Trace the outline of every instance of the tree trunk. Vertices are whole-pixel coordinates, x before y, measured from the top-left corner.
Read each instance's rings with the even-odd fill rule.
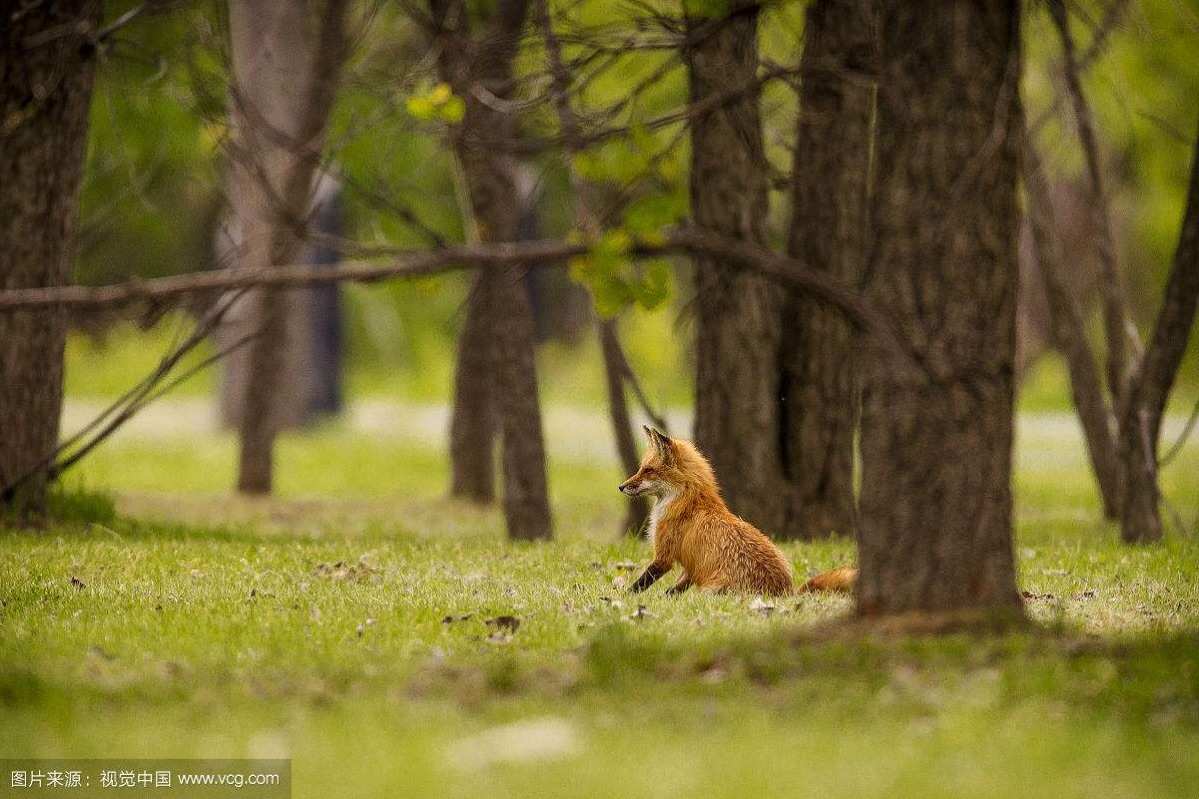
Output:
[[[467,499],[482,504],[488,504],[495,500],[495,445],[498,428],[496,412],[492,397],[494,366],[494,343],[490,334],[493,325],[489,316],[496,275],[490,270],[483,270],[476,276],[468,298],[463,328],[459,336],[454,382],[454,395],[450,426],[451,496]]]
[[[1129,400],[1121,422],[1119,451],[1125,482],[1125,491],[1122,508],[1122,539],[1130,543],[1154,542],[1162,538],[1162,527],[1159,510],[1160,494],[1157,475],[1157,451],[1162,416],[1194,323],[1199,295],[1199,143],[1197,139],[1191,172],[1187,203],[1178,246],[1150,344],[1140,367],[1130,386]]]
[[[771,281],[710,257],[696,258],[697,315],[695,441],[712,463],[729,507],[735,512],[772,535],[781,529],[784,518],[785,494],[781,463],[778,392],[782,291]],[[759,111],[757,29],[758,3],[734,0],[726,17],[687,17],[687,57],[691,104],[710,103],[713,96],[732,97],[692,120],[690,184],[691,212],[695,225],[758,245],[766,244],[768,166],[764,155]]]
[[[602,319],[598,324],[599,335],[604,364],[610,414],[615,442],[622,467],[626,476],[635,473],[640,464],[625,393],[626,361],[620,345],[615,319]],[[629,497],[623,531],[629,535],[637,535],[643,527],[649,511],[648,503],[645,497]]]
[[[1059,230],[1039,156],[1031,139],[1025,130],[1023,161],[1024,183],[1027,195],[1027,215],[1032,231],[1039,273],[1048,306],[1050,339],[1066,360],[1072,397],[1083,431],[1088,453],[1096,478],[1105,518],[1118,519],[1121,489],[1116,444],[1115,418],[1104,396],[1103,383],[1087,340],[1083,316],[1075,297],[1065,280]]]
[[[281,362],[278,389],[270,406],[275,430],[298,428],[323,415],[338,413],[342,408],[341,371],[341,347],[342,329],[339,285],[333,284],[284,291],[285,329],[276,356]],[[330,244],[346,234],[341,221],[340,183],[332,174],[321,173],[308,215],[312,232],[329,238],[323,241],[307,241],[295,254],[294,262],[313,265],[335,265],[341,258],[336,245]],[[249,386],[255,381],[250,370],[252,357],[249,347],[240,347],[222,357],[218,409],[221,423],[232,430],[240,429]],[[258,323],[259,302],[254,295],[237,300],[223,315],[213,337],[220,349],[235,347]],[[217,263],[236,269],[242,238],[237,220],[230,214],[223,220],[215,235],[214,250]]]
[[[800,117],[792,179],[792,214],[788,252],[811,268],[831,272],[851,286],[861,281],[865,250],[874,93],[873,80],[877,67],[877,38],[872,0],[817,0],[808,10],[801,67]],[[782,392],[783,465],[791,486],[783,538],[807,539],[854,534],[856,515],[853,472],[857,400],[851,327],[838,311],[795,292],[788,292],[783,317]]]
[[[92,0],[31,4],[16,15],[12,9],[2,12],[6,19],[0,29],[0,290],[65,285],[71,277],[73,239],[96,57],[89,36],[95,35],[100,19],[100,4]],[[40,514],[44,508],[46,478],[43,463],[57,445],[63,386],[63,361],[67,316],[63,309],[0,313],[0,507],[16,508],[23,514]]]
[[[1098,145],[1091,113],[1082,88],[1079,67],[1064,0],[1049,0],[1048,7],[1062,42],[1064,61],[1064,76],[1073,107],[1091,191],[1089,207],[1094,225],[1094,244],[1102,273],[1101,290],[1103,298],[1105,338],[1107,347],[1107,372],[1110,394],[1117,409],[1124,408],[1129,379],[1137,369],[1142,347],[1137,330],[1130,317],[1117,261],[1108,200],[1099,159]]]
[[[544,38],[547,60],[552,80],[553,98],[564,143],[564,163],[571,187],[576,228],[594,239],[599,237],[600,223],[590,208],[586,198],[588,186],[575,169],[573,157],[581,148],[577,119],[570,99],[570,74],[563,60],[561,44],[554,30],[548,0],[539,0],[537,8],[537,22]],[[625,382],[632,374],[620,344],[616,319],[599,319],[597,326],[604,366],[610,419],[618,455],[625,476],[637,472],[639,460],[628,408]],[[649,505],[646,497],[629,497],[622,532],[626,535],[639,535],[648,515]]]
[[[457,391],[490,391],[490,405],[501,435],[504,490],[503,503],[509,538],[531,540],[552,538],[542,425],[535,361],[535,331],[530,298],[523,279],[524,268],[515,266],[488,271],[479,277],[475,301],[483,303],[474,333],[478,335],[478,347],[469,347],[465,338],[458,352],[477,360],[490,385],[475,384],[478,373],[468,364],[459,363]],[[466,5],[458,0],[432,0],[431,5],[440,40],[439,69],[442,77],[466,103],[465,116],[454,134],[454,148],[463,176],[479,238],[488,242],[510,242],[519,239],[520,209],[513,165],[496,145],[516,137],[515,121],[510,114],[479,98],[483,91],[502,99],[511,93],[512,65],[527,12],[527,0],[501,0],[486,30],[472,38]],[[463,435],[462,446],[452,454],[481,460],[492,457],[489,441],[486,450],[466,453],[467,440],[483,445],[488,419],[465,419],[459,413],[487,413],[474,393],[456,402],[451,436]],[[478,425],[468,438],[463,431],[463,425]],[[490,477],[480,472],[476,487]],[[454,466],[455,481],[460,467]]]
[[[230,197],[240,236],[238,268],[256,268],[291,263],[302,244],[328,117],[334,99],[337,76],[345,54],[345,0],[232,2],[229,13],[232,50],[233,98],[231,116],[234,134]],[[254,307],[250,314],[258,333],[248,350],[248,379],[241,418],[238,490],[263,495],[272,491],[274,441],[281,422],[279,406],[288,328],[288,309],[295,293],[259,289],[244,299]]]
[[[896,360],[874,343],[868,341],[861,439],[863,469],[859,542],[858,612],[865,615],[919,611],[1019,608],[1012,544],[1011,468],[1017,221],[1016,191],[1019,145],[1019,3],[1009,0],[947,3],[934,14],[918,4],[889,0],[884,4],[877,122],[878,165],[872,217],[876,243],[870,261],[868,297],[893,318],[919,354],[923,368],[917,369]]]

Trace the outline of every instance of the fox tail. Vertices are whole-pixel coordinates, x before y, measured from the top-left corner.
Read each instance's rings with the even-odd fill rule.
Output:
[[[851,567],[841,567],[814,576],[798,589],[797,593],[830,592],[839,592],[843,593],[852,592],[856,583],[858,575],[858,569]]]

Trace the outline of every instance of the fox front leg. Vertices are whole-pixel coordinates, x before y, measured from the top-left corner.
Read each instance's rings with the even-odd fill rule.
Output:
[[[630,586],[629,590],[633,593],[638,593],[650,587],[662,576],[668,572],[670,567],[655,562],[650,564],[637,580]]]
[[[685,572],[680,578],[676,584],[666,591],[666,595],[678,595],[683,593],[689,589],[692,585],[692,581],[688,575]]]

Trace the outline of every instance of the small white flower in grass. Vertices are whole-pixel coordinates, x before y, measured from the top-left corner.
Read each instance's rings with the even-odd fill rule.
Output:
[[[500,763],[531,763],[566,758],[579,754],[582,749],[581,739],[575,727],[565,719],[546,716],[492,727],[472,736],[459,740],[448,747],[446,757],[451,766],[466,771],[478,770]]]

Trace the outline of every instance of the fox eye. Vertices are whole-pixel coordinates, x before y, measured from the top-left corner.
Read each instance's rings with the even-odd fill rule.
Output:
[[[647,468],[643,470],[643,474],[647,477],[651,477],[656,475],[656,469],[651,468]]]

